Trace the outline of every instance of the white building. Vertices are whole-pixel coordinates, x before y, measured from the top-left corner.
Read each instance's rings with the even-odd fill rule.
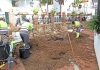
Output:
[[[34,3],[32,8],[32,6],[30,6],[30,3],[32,0],[19,0],[17,3],[18,7],[12,7],[13,3],[12,5],[12,1],[17,1],[15,0],[0,0],[0,8],[2,12],[8,12],[9,9],[13,8],[14,13],[17,14],[19,12],[27,11],[29,14],[32,14],[32,10],[35,6],[36,7],[40,9],[39,14],[41,13],[41,9],[39,4],[40,4],[38,0],[33,0],[33,2]],[[86,13],[90,13],[94,14],[95,10],[96,9],[92,8],[93,4],[92,6],[92,0],[89,0],[89,1],[82,4],[83,8],[81,10],[80,8],[80,11],[84,11],[85,9]],[[75,0],[72,0],[68,1],[70,0],[65,0],[64,3],[65,4],[61,6],[62,10],[61,8],[61,12],[66,12],[67,13],[72,11],[73,9],[71,5],[71,3]],[[48,7],[48,11],[50,12],[52,8],[56,9],[57,12],[60,12],[60,7],[59,3],[54,0],[53,1],[53,5],[49,5]],[[42,10],[45,11],[47,10],[47,3],[46,5],[42,7]],[[79,10],[77,9],[76,11],[78,12]],[[85,4],[85,8],[84,6]],[[70,5],[70,9],[69,7]]]

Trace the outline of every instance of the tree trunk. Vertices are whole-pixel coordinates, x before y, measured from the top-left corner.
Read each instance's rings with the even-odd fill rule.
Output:
[[[41,5],[41,0],[38,1],[40,1],[40,5],[39,3],[41,10],[42,14],[43,12]]]
[[[60,5],[60,16],[59,16],[61,20],[61,3]]]
[[[51,21],[50,21],[53,25],[54,23],[54,16],[51,12],[50,15]]]
[[[82,15],[80,13],[79,18],[80,22],[82,22]]]
[[[34,25],[38,25],[38,15],[33,15],[33,23]]]
[[[62,14],[62,20],[65,24],[66,20],[66,15],[64,11]]]
[[[75,19],[73,15],[72,17],[72,21],[75,21]]]

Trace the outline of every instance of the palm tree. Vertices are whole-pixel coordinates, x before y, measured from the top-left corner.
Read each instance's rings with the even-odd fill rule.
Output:
[[[60,7],[60,19],[61,17],[61,5],[63,4],[64,6],[64,0],[54,0],[59,3]]]
[[[79,6],[79,4],[84,0],[74,0],[75,5],[78,6]]]
[[[79,6],[83,0],[73,0],[75,1],[71,4],[75,4],[74,5],[75,10],[77,6],[78,8]]]
[[[46,4],[47,2],[47,0],[39,0],[40,2],[40,7],[43,14],[43,11],[41,7],[41,4]],[[48,0],[48,4],[52,4],[53,2],[53,0]]]

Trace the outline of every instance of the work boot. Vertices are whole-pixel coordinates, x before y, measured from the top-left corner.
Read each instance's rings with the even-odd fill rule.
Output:
[[[80,33],[76,32],[76,38],[79,38]]]

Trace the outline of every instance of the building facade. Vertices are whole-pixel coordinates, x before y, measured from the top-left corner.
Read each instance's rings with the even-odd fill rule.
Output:
[[[30,2],[32,2],[32,0],[17,0],[19,1],[15,0],[0,0],[1,1],[0,4],[0,10],[1,12],[0,13],[4,12],[8,12],[10,8],[11,10],[11,7],[16,15],[18,12],[22,12],[26,11],[30,14],[33,14],[32,10],[34,10],[32,9],[36,7],[39,8],[39,14],[41,14],[41,9],[39,4],[40,4],[38,0],[33,0],[33,6],[32,4],[31,6]],[[78,12],[85,11],[87,13],[93,13],[94,15],[94,8],[91,7],[93,6],[92,3],[93,5],[92,0],[88,0],[88,2],[86,2],[82,3],[82,7],[79,11],[79,9],[74,9]],[[68,13],[72,11],[73,11],[73,6],[72,8],[71,3],[75,0],[69,0],[71,1],[67,0],[64,0],[64,5],[61,5],[61,12],[65,12]],[[48,5],[48,12],[50,12],[53,7],[56,11],[56,12],[60,12],[60,7],[59,3],[54,0],[53,1],[53,5]],[[47,11],[47,5],[46,3],[43,7],[42,5],[42,8],[43,12]]]

